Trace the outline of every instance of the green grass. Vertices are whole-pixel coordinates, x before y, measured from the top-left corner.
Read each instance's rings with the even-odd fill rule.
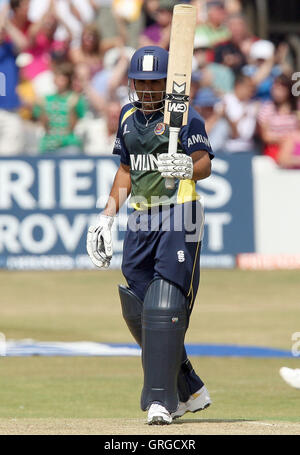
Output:
[[[1,311],[0,330],[9,338],[29,338],[54,341],[79,341],[86,340],[104,342],[131,342],[132,339],[122,318],[117,286],[125,281],[119,271],[75,271],[73,272],[0,272],[0,303]],[[300,286],[299,271],[249,272],[234,270],[203,270],[201,277],[201,282],[187,335],[186,342],[250,344],[290,349],[292,333],[299,331],[299,304]]]
[[[31,358],[7,358],[1,360],[0,397],[0,418],[49,418],[54,419],[69,418],[74,419],[99,418],[140,418],[144,416],[139,407],[140,394],[142,385],[142,370],[139,358],[84,358],[35,357]],[[289,387],[280,378],[278,370],[283,364],[281,359],[213,358],[192,358],[193,364],[203,377],[212,397],[213,405],[200,416],[206,419],[237,420],[271,420],[299,422],[300,392]],[[283,363],[296,368],[296,359],[290,359]]]
[[[139,407],[142,382],[141,358],[109,357],[32,357],[18,358],[0,358],[0,419],[78,419],[145,418]],[[1,310],[0,331],[9,339],[29,338],[44,341],[74,341],[129,342],[133,341],[122,318],[117,285],[125,282],[120,272],[75,271],[71,272],[0,272],[0,304]],[[201,283],[186,339],[187,343],[230,343],[291,349],[292,343],[291,339],[292,333],[299,331],[299,306],[300,284],[299,271],[248,272],[233,270],[203,270],[201,278]],[[300,393],[283,382],[278,373],[280,366],[299,367],[299,358],[275,359],[195,357],[192,362],[209,389],[214,403],[203,415],[207,421],[268,420],[299,423]]]

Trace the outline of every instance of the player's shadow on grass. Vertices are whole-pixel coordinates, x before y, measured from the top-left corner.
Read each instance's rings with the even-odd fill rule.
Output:
[[[252,422],[255,420],[247,419],[199,419],[201,418],[198,419],[194,418],[196,419],[191,419],[173,420],[172,424],[179,424],[200,423],[229,423],[248,422]]]

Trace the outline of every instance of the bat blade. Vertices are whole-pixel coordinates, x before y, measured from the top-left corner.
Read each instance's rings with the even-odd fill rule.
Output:
[[[167,78],[166,89],[166,97],[164,113],[164,123],[168,125],[170,133],[168,153],[171,154],[177,152],[178,135],[181,127],[187,124],[189,101],[189,97],[191,81],[192,63],[196,22],[196,7],[188,4],[181,4],[174,7],[172,20],[170,40]],[[173,189],[175,185],[174,178],[167,178],[165,184],[167,189]]]
[[[166,97],[164,115],[164,123],[170,126],[180,128],[187,123],[191,77],[195,30],[196,24],[196,7],[188,4],[174,5],[170,39],[169,55],[167,79],[166,90]]]

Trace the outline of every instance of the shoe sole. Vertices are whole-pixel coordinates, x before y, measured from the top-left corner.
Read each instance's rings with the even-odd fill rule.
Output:
[[[185,413],[179,416],[172,416],[173,420],[175,420],[179,418],[184,416],[185,414],[190,413],[195,413],[203,410],[208,408],[211,404],[212,403],[208,403],[203,407],[199,408],[193,411],[188,410],[184,412]]]
[[[163,419],[163,417],[159,416],[155,417],[154,416],[150,422],[148,422],[148,425],[168,425],[172,423],[173,422],[169,422]]]

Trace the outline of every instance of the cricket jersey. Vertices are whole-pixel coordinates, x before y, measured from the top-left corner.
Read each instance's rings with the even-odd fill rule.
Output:
[[[122,108],[119,121],[119,125],[113,153],[119,155],[121,163],[130,166],[131,182],[131,194],[130,205],[137,210],[142,210],[159,205],[179,204],[194,201],[200,198],[195,189],[195,180],[175,180],[175,189],[166,189],[165,181],[157,167],[159,154],[168,152],[169,134],[169,127],[163,123],[164,117],[162,110],[145,116],[142,111],[138,109],[131,104],[127,104]],[[188,123],[180,129],[177,152],[189,155],[196,151],[203,150],[208,151],[211,160],[214,156],[205,129],[204,121],[194,108],[189,106]]]

